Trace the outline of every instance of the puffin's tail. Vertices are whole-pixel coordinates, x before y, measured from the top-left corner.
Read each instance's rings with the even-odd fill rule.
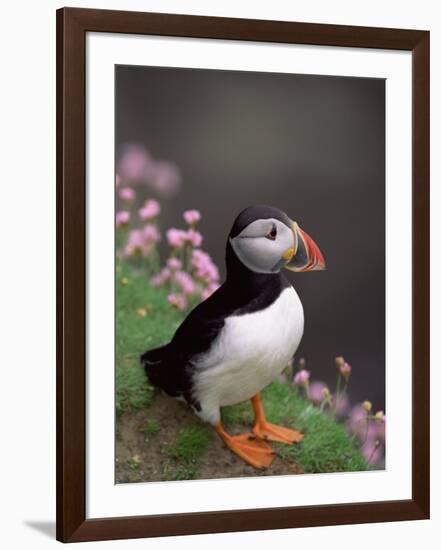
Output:
[[[153,386],[163,388],[164,384],[164,372],[165,368],[164,361],[166,354],[167,345],[154,349],[148,350],[140,357],[140,361],[144,368],[146,374]]]

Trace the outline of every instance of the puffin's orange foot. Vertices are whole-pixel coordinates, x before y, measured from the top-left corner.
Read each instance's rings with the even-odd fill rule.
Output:
[[[232,436],[226,433],[221,425],[216,426],[216,430],[229,449],[239,456],[246,462],[255,468],[260,469],[268,468],[271,464],[274,458],[274,454],[270,446],[264,441],[260,439],[257,439],[255,435],[251,433],[247,433],[235,436]]]
[[[255,468],[261,469],[268,468],[271,464],[274,458],[274,454],[270,446],[264,441],[260,439],[257,439],[255,435],[251,433],[247,433],[235,436],[229,436],[228,440],[223,439],[229,448],[246,462]]]
[[[266,422],[257,422],[252,430],[255,436],[263,440],[267,440],[291,444],[301,441],[304,437],[301,432]]]

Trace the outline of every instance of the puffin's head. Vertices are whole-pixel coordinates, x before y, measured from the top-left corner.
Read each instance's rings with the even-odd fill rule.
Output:
[[[229,241],[235,254],[242,264],[254,272],[271,274],[279,272],[283,267],[293,271],[299,272],[325,269],[325,261],[319,248],[309,235],[305,232],[281,210],[273,207],[263,205],[249,207],[242,211],[236,219],[230,232]]]

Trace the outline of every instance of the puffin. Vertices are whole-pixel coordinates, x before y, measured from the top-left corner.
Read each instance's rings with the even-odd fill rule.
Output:
[[[235,219],[227,239],[226,250],[226,278],[224,283],[209,297],[194,308],[179,326],[170,342],[160,347],[146,351],[140,358],[150,383],[173,397],[186,401],[200,418],[211,425],[230,450],[256,469],[269,468],[274,457],[269,441],[291,444],[302,441],[302,432],[267,422],[260,392],[281,374],[296,352],[304,332],[304,311],[297,292],[281,271],[285,268],[298,273],[325,269],[325,261],[322,253],[312,238],[282,210],[265,204],[245,208]],[[254,426],[250,432],[234,435],[227,433],[221,421],[221,408],[246,401],[251,400],[255,417]]]

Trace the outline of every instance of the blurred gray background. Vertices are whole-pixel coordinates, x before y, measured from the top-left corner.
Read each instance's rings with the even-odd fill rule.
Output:
[[[375,409],[384,407],[385,389],[385,80],[308,75],[118,66],[116,70],[116,147],[127,142],[143,142],[154,157],[171,160],[179,166],[183,177],[182,191],[166,204],[161,219],[163,227],[180,226],[183,209],[198,208],[204,216],[200,228],[204,236],[203,248],[209,252],[224,273],[224,253],[226,238],[235,217],[243,208],[253,204],[269,204],[281,208],[314,238],[324,254],[328,271],[297,274],[285,271],[300,296],[305,310],[305,333],[296,358],[305,357],[313,379],[322,379],[334,389],[335,377],[334,356],[343,355],[353,368],[349,389],[351,403],[370,398]]]

